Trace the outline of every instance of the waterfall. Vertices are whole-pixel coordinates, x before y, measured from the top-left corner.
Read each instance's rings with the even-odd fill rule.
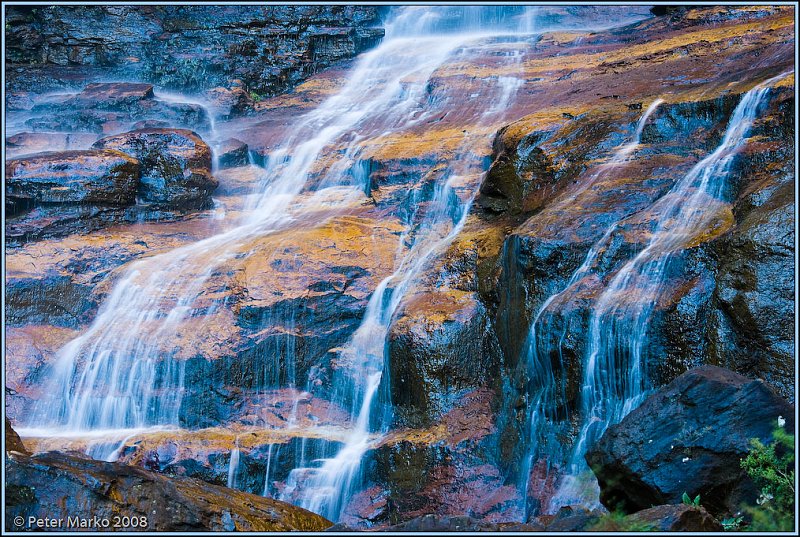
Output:
[[[361,324],[339,354],[352,365],[345,370],[336,373],[333,381],[336,391],[333,401],[349,403],[352,427],[345,443],[334,456],[314,460],[314,466],[295,468],[290,474],[286,488],[280,497],[334,520],[341,518],[350,498],[358,487],[364,454],[390,426],[390,403],[388,394],[381,395],[381,387],[387,385],[387,339],[394,316],[406,295],[431,259],[449,245],[463,227],[481,180],[472,181],[468,192],[457,194],[455,185],[466,176],[478,174],[482,180],[485,164],[474,153],[474,142],[466,139],[436,182],[433,196],[421,217],[415,222],[418,191],[412,192],[411,203],[415,209],[406,223],[409,229],[400,239],[397,250],[403,253],[395,271],[381,282],[371,297]],[[510,76],[497,78],[480,97],[480,101],[493,102],[494,106],[472,112],[473,126],[496,125],[524,81]],[[376,55],[390,53],[394,44],[393,35],[425,35],[440,19],[421,16],[417,26],[410,29],[408,19],[417,10],[404,10],[394,23],[404,29],[399,33],[393,24],[387,27],[388,40],[375,51]],[[450,31],[424,39],[449,43],[448,48],[454,50],[476,40],[474,33],[455,32]],[[513,50],[504,56],[510,66],[522,60],[519,51]],[[427,86],[428,78],[419,80],[420,86]],[[491,143],[490,134],[483,141],[487,146]],[[473,30],[478,23],[473,23],[466,30]],[[530,25],[530,19],[523,19],[526,27]]]
[[[191,317],[200,324],[220,308],[218,301],[204,297],[204,284],[225,263],[245,250],[248,240],[284,229],[327,200],[323,188],[307,199],[299,195],[307,185],[311,168],[318,159],[342,145],[348,148],[325,172],[321,185],[345,188],[348,194],[342,201],[342,207],[355,196],[363,196],[364,184],[355,185],[350,171],[357,163],[358,141],[422,122],[441,109],[444,103],[428,103],[427,86],[431,73],[468,39],[463,35],[433,36],[409,30],[406,11],[400,10],[398,18],[406,30],[397,33],[387,24],[388,38],[375,49],[363,54],[341,90],[301,118],[290,129],[282,145],[269,155],[263,176],[242,219],[229,223],[227,231],[178,249],[132,262],[123,271],[89,328],[61,349],[48,376],[46,394],[37,404],[23,429],[30,433],[67,434],[77,431],[137,429],[180,425],[178,414],[184,390],[185,360],[177,356],[175,346],[170,343],[181,324]],[[472,38],[479,39],[481,28],[470,28]]]
[[[560,344],[554,348],[540,348],[541,342],[560,338],[542,317],[543,312],[567,301],[576,290],[574,284],[592,269],[621,225],[637,215],[629,216],[611,226],[589,252],[584,262],[570,279],[567,288],[548,299],[536,316],[531,331],[529,350],[534,378],[543,383],[541,395],[533,400],[531,423],[532,434],[528,472],[533,458],[558,453],[555,462],[567,462],[566,472],[550,505],[550,510],[566,504],[597,505],[599,490],[584,460],[585,453],[610,425],[618,422],[641,403],[650,388],[646,375],[648,326],[656,304],[663,293],[669,265],[675,253],[690,246],[708,227],[715,214],[707,209],[714,203],[722,203],[731,164],[744,142],[772,83],[787,75],[783,74],[758,84],[744,95],[733,112],[721,143],[714,151],[700,161],[663,196],[637,216],[646,215],[653,226],[640,250],[613,274],[595,300],[590,311],[588,341],[583,360],[583,375],[578,407],[579,428],[574,445],[566,456],[562,448],[550,451],[541,448],[554,442],[556,433],[566,431],[571,418],[556,408],[554,391],[560,387],[548,365],[552,352],[561,353]]]
[[[379,285],[369,301],[364,319],[343,352],[353,359],[351,368],[334,381],[333,401],[350,408],[351,430],[342,450],[315,470],[317,478],[298,493],[297,502],[336,517],[348,496],[365,450],[374,435],[389,426],[389,397],[383,394],[386,338],[393,316],[413,282],[433,256],[447,246],[463,226],[486,164],[484,155],[523,81],[511,75],[481,79],[480,89],[456,103],[450,94],[433,91],[431,82],[434,72],[449,61],[465,61],[487,49],[500,54],[509,67],[519,63],[532,22],[531,8],[460,7],[447,9],[443,20],[436,9],[412,7],[395,10],[381,45],[359,57],[342,88],[292,124],[280,146],[267,156],[265,167],[241,217],[228,218],[223,210],[216,213],[222,232],[184,247],[131,262],[121,270],[90,326],[62,348],[44,376],[43,392],[20,431],[31,436],[85,436],[96,444],[87,451],[100,458],[117,457],[123,441],[140,430],[180,428],[179,413],[185,392],[186,358],[175,338],[187,320],[193,321],[192,332],[202,332],[208,319],[227,306],[205,290],[211,277],[234,258],[249,255],[248,245],[253,239],[301,224],[324,205],[328,217],[364,196],[368,175],[360,158],[361,142],[411,128],[454,109],[465,124],[480,128],[480,137],[465,131],[463,143],[436,181],[430,200],[421,181],[411,186],[405,232],[399,240],[396,270]],[[288,359],[286,371],[265,372],[264,387],[301,385]],[[297,466],[317,464],[302,439]],[[308,187],[313,167],[324,158],[327,164],[315,187]],[[232,451],[228,482],[235,484],[238,447]],[[330,189],[340,189],[344,195],[331,202]],[[284,312],[292,320],[295,311]]]
[[[526,342],[526,359],[524,363],[528,370],[531,388],[528,408],[529,448],[524,460],[521,473],[523,498],[527,497],[528,480],[535,459],[547,453],[548,462],[556,462],[562,458],[563,443],[558,437],[565,434],[568,420],[563,411],[563,404],[566,399],[564,378],[565,374],[564,360],[561,351],[565,330],[556,338],[558,343],[553,346],[553,332],[556,328],[553,324],[552,313],[571,296],[575,286],[591,269],[618,224],[614,223],[605,232],[599,241],[590,248],[582,264],[573,272],[563,289],[547,298],[535,314]],[[573,204],[580,194],[588,189],[601,178],[613,173],[625,164],[640,144],[641,135],[649,119],[663,101],[657,98],[648,107],[639,119],[630,140],[617,148],[611,158],[573,192],[557,203],[561,205]],[[554,372],[553,355],[558,355],[559,370]]]

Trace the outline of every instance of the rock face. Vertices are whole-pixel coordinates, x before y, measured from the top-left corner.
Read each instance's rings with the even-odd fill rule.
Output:
[[[465,97],[505,80],[493,71],[504,58],[493,48],[473,62],[445,64],[432,73],[425,97],[448,113],[418,116],[410,127],[344,143],[332,142],[313,166],[289,228],[246,240],[197,287],[191,315],[163,339],[156,355],[185,365],[185,389],[176,430],[129,437],[119,460],[161,473],[227,484],[234,448],[240,457],[234,487],[258,494],[286,492],[291,469],[335,454],[342,445],[349,401],[333,400],[333,375],[350,366],[342,348],[362,321],[366,306],[380,281],[392,274],[415,233],[404,222],[431,209],[433,187],[461,147],[474,143],[475,170],[452,177],[453,195],[465,200],[481,189],[459,235],[426,263],[393,316],[386,344],[386,387],[394,407],[392,430],[364,456],[363,470],[369,481],[345,509],[341,521],[349,527],[383,527],[416,518],[410,528],[512,528],[501,523],[545,508],[543,497],[520,498],[518,471],[525,447],[530,372],[523,352],[533,314],[563,284],[611,222],[639,213],[638,225],[624,225],[571,301],[552,320],[552,336],[562,347],[550,357],[567,365],[557,410],[571,413],[578,397],[591,301],[625,258],[642,247],[648,207],[701,158],[716,147],[739,97],[757,83],[793,66],[794,15],[789,8],[698,8],[678,17],[650,18],[624,30],[546,33],[530,42],[516,67],[522,84],[498,126],[473,123],[489,103]],[[264,177],[264,169],[246,165],[248,149],[259,164],[274,151],[298,117],[338,91],[350,75],[345,63],[314,75],[315,70],[366,45],[377,8],[333,6],[229,6],[208,15],[184,6],[124,7],[55,8],[39,11],[13,5],[8,30],[13,46],[9,80],[19,90],[80,83],[118,67],[129,77],[183,89],[212,89],[202,94],[219,138],[208,137],[209,119],[197,105],[176,103],[146,84],[94,84],[77,94],[38,96],[21,91],[9,96],[20,135],[9,143],[23,152],[45,143],[74,144],[61,130],[81,131],[86,143],[121,150],[140,161],[146,181],[137,192],[141,205],[104,207],[75,204],[36,206],[11,220],[12,237],[46,238],[8,248],[9,385],[21,395],[8,410],[15,419],[23,417],[56,350],[87,326],[126,264],[157,255],[213,235],[241,214],[246,197]],[[775,88],[741,155],[714,228],[679,256],[651,327],[650,380],[658,387],[700,363],[713,362],[763,379],[787,392],[792,386],[791,204],[793,200],[793,76]],[[188,126],[219,147],[217,209],[173,222],[137,222],[140,207],[161,219],[175,207],[206,207],[213,187],[207,150]],[[641,143],[618,174],[600,174],[613,152],[630,138],[644,109],[659,96],[665,100],[643,130]],[[601,514],[569,509],[532,519],[526,529],[583,530]],[[344,164],[358,186],[316,203],[328,173]],[[85,439],[24,439],[32,450],[88,448]],[[678,527],[694,515],[677,505],[654,512]],[[555,478],[539,463],[532,479],[549,492]],[[207,260],[193,257],[180,274],[190,282]],[[685,489],[676,487],[643,505],[678,500]],[[70,221],[67,237],[51,238],[56,221]],[[356,201],[334,211],[339,194]],[[137,223],[96,229],[95,222]],[[586,15],[594,23],[616,22],[611,19]],[[263,98],[291,86],[292,93]],[[214,223],[219,210],[231,220]],[[569,445],[570,431],[557,439]]]
[[[794,134],[794,119],[789,109],[795,102],[787,92],[778,92],[763,118],[753,129],[761,144],[760,150],[746,151],[736,169],[735,178],[741,185],[741,191],[733,207],[735,226],[730,233],[717,241],[715,252],[720,258],[713,299],[715,307],[709,318],[711,362],[750,376],[762,378],[775,387],[782,396],[794,402],[794,355],[796,347],[794,336],[794,283],[792,277],[794,258],[794,210],[795,201],[793,153],[791,146],[781,142]]]
[[[6,196],[12,200],[25,200],[32,204],[57,203],[94,203],[114,205],[124,205],[134,203],[140,167],[139,161],[118,150],[81,150],[61,152],[47,152],[25,157],[6,161]]]
[[[415,427],[430,425],[452,408],[454,402],[463,391],[491,381],[492,364],[485,340],[488,327],[488,315],[474,293],[452,290],[448,293],[420,294],[407,302],[397,322],[393,324],[389,338],[390,378],[393,401],[397,414],[395,418],[398,424]]]
[[[98,140],[92,147],[116,150],[134,157],[141,163],[141,173],[138,194],[145,202],[151,202],[155,207],[168,208],[203,207],[209,204],[211,192],[219,185],[211,174],[211,151],[207,144],[194,132],[181,129],[161,129],[151,128],[137,130]]]
[[[327,520],[303,509],[269,499],[187,478],[169,478],[138,468],[115,463],[107,463],[56,453],[49,453],[30,457],[16,455],[6,458],[6,531],[17,531],[23,529],[13,523],[14,517],[21,516],[26,522],[24,529],[36,530],[27,525],[28,517],[61,519],[65,530],[68,517],[99,518],[114,524],[114,517],[130,517],[139,522],[138,527],[125,528],[129,531],[321,531],[332,525]]]
[[[143,80],[178,90],[195,90],[221,86],[230,87],[235,79],[242,81],[247,91],[270,96],[285,91],[312,74],[339,60],[349,58],[374,45],[384,35],[380,25],[381,8],[370,6],[226,6],[213,9],[199,9],[195,6],[56,6],[47,8],[19,7],[8,12],[9,62],[27,65],[10,69],[9,84],[46,89],[63,85],[75,72],[105,74],[118,69]]]
[[[739,465],[750,449],[750,439],[757,438],[763,442],[770,441],[780,415],[787,420],[787,430],[793,430],[794,408],[773,392],[762,380],[752,380],[727,370],[713,366],[703,366],[689,371],[656,392],[618,424],[610,427],[585,456],[598,479],[601,489],[601,501],[610,509],[618,508],[631,512],[657,504],[680,503],[684,492],[693,498],[700,494],[702,505],[712,513],[718,515],[739,510],[739,504],[752,493],[752,485]]]

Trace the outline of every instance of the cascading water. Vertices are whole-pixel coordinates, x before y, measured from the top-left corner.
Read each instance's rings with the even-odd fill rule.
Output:
[[[449,9],[443,26],[426,16],[434,11],[411,7],[400,11],[387,25],[387,37],[381,45],[361,57],[341,90],[296,122],[283,144],[268,157],[262,180],[242,219],[227,223],[227,231],[190,245],[130,263],[119,277],[89,328],[61,349],[48,376],[49,382],[22,432],[29,435],[98,436],[97,444],[90,441],[89,453],[100,458],[116,457],[120,443],[138,431],[153,428],[177,428],[184,389],[185,364],[171,338],[188,318],[202,322],[225,305],[204,294],[204,285],[226,262],[245,251],[249,240],[290,227],[323,201],[334,215],[335,211],[323,190],[344,187],[348,193],[341,207],[354,196],[363,196],[365,177],[357,173],[360,141],[411,127],[456,104],[475,125],[488,127],[501,119],[521,82],[512,76],[487,79],[484,89],[468,103],[452,103],[430,97],[428,83],[434,71],[451,57],[469,60],[469,47],[497,46],[514,49],[505,56],[512,64],[519,61],[519,43],[493,42],[493,35],[515,36],[519,28],[530,29],[531,19],[527,9]],[[347,379],[336,385],[335,400],[350,401],[353,427],[345,447],[328,465],[348,461],[333,479],[337,506],[341,505],[368,441],[373,404],[383,372],[385,339],[392,317],[408,288],[430,258],[454,237],[463,222],[480,181],[474,179],[468,193],[457,193],[452,182],[471,173],[478,179],[485,159],[472,155],[472,138],[458,152],[449,170],[439,178],[427,210],[413,210],[400,246],[403,255],[394,274],[382,282],[370,302],[363,322],[347,348],[356,359]],[[307,186],[313,164],[334,154],[312,196],[299,196]],[[316,482],[309,487],[302,503],[326,512],[338,511],[332,504],[321,505],[317,491],[327,488]],[[463,13],[478,13],[474,21],[458,22]],[[235,456],[231,454],[231,480],[236,482]],[[285,385],[296,385],[296,379],[284,374]],[[484,102],[495,104],[485,111]],[[326,469],[317,475],[332,475]]]
[[[550,510],[567,504],[598,505],[599,490],[594,480],[582,478],[590,473],[583,456],[610,425],[618,422],[641,403],[650,388],[646,376],[648,326],[656,304],[663,293],[669,265],[675,253],[689,246],[696,237],[705,232],[714,216],[711,205],[725,203],[723,196],[731,164],[746,140],[746,136],[772,83],[787,75],[783,74],[759,84],[743,96],[732,115],[722,141],[718,148],[698,163],[664,195],[644,211],[653,225],[641,250],[613,274],[591,307],[587,348],[583,362],[583,380],[577,411],[581,426],[569,454],[558,448],[556,460],[566,464],[565,472],[550,505]],[[549,366],[553,352],[560,353],[560,342],[552,349],[549,342],[561,339],[551,329],[543,313],[566,303],[577,290],[575,284],[595,266],[614,235],[634,215],[614,224],[590,250],[584,262],[571,277],[566,288],[548,299],[537,314],[531,330],[529,349],[534,378],[542,383],[540,395],[533,402],[531,424],[533,433],[529,464],[536,457],[554,455],[544,448],[554,443],[556,433],[568,427],[570,418],[554,404],[558,385]]]
[[[564,362],[561,349],[566,328],[561,328],[560,335],[553,332],[558,329],[551,315],[575,292],[574,287],[590,270],[616,227],[616,223],[609,227],[602,237],[588,252],[583,262],[572,274],[563,289],[547,298],[534,316],[526,344],[526,361],[531,389],[528,409],[530,434],[530,447],[524,461],[521,476],[523,490],[527,492],[528,478],[533,464],[536,459],[547,454],[548,463],[563,459],[563,443],[558,437],[565,434],[568,421],[563,408],[565,399]],[[663,101],[657,98],[649,106],[639,120],[630,141],[617,148],[612,157],[577,189],[559,203],[563,205],[573,203],[581,193],[587,190],[599,179],[613,173],[625,164],[640,144],[641,135],[648,120]],[[554,371],[554,356],[557,356],[558,371]]]
[[[455,192],[454,185],[458,180],[471,174],[482,178],[483,162],[472,153],[474,144],[464,142],[447,168],[440,174],[427,209],[416,222],[417,211],[413,210],[406,224],[410,230],[401,237],[399,248],[403,255],[394,273],[382,281],[371,297],[361,324],[340,354],[351,364],[346,370],[336,373],[332,384],[337,388],[333,401],[349,401],[352,428],[342,448],[332,457],[315,461],[316,465],[308,468],[299,467],[292,471],[281,499],[291,501],[334,520],[339,520],[357,484],[363,458],[367,450],[390,425],[389,396],[378,397],[381,385],[387,385],[386,354],[388,333],[395,314],[417,277],[436,253],[442,251],[456,236],[464,224],[481,180],[473,181],[463,199]],[[412,40],[426,48],[429,41],[445,41],[451,50],[476,40],[473,31],[481,26],[486,16],[478,17],[475,25],[464,27],[445,26],[449,32],[446,36],[439,33],[430,34],[432,28],[439,28],[440,19],[423,16],[418,19],[416,28],[409,27],[408,18],[416,13],[406,9],[389,28],[387,42],[376,51],[388,53],[396,40],[410,46],[408,34],[415,35]],[[476,127],[495,124],[501,118],[523,81],[513,77],[499,77],[494,83],[490,83],[478,97],[480,102],[491,102],[495,105],[482,110],[476,108],[468,117]],[[510,66],[520,60],[519,50],[513,50],[505,56]],[[416,189],[412,195],[412,205],[417,209]],[[530,27],[530,16],[523,18],[526,29]],[[428,78],[418,81],[421,88],[428,84]],[[468,61],[463,52],[458,59]],[[482,142],[488,145],[491,141],[488,137]]]

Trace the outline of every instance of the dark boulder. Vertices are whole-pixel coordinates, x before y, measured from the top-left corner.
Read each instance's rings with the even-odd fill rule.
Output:
[[[547,515],[538,517],[538,522],[544,525],[548,532],[574,532],[585,531],[593,526],[600,518],[600,512],[595,510],[591,511],[582,507],[564,506],[553,516]]]
[[[170,478],[136,467],[51,452],[30,457],[18,455],[6,457],[6,531],[40,528],[28,525],[29,517],[62,520],[62,529],[67,529],[67,518],[108,520],[113,525],[115,518],[128,517],[146,523],[125,529],[137,531],[321,531],[332,525],[329,521],[304,509],[270,499],[210,484],[191,478]],[[15,517],[23,517],[23,526],[13,524]]]
[[[794,408],[777,395],[762,380],[753,380],[716,366],[703,366],[687,372],[656,392],[618,424],[610,427],[586,455],[586,459],[598,479],[601,489],[600,501],[610,509],[621,509],[629,513],[655,505],[681,503],[684,492],[693,498],[700,494],[702,506],[715,515],[738,511],[741,503],[756,492],[739,464],[751,448],[750,439],[757,438],[764,442],[769,441],[781,415],[787,422],[786,428],[793,429]]]
[[[35,203],[96,203],[112,205],[124,205],[134,203],[140,167],[138,161],[122,151],[102,149],[39,153],[27,157],[9,160],[6,164],[6,197],[12,199],[27,199]]]
[[[211,174],[211,152],[209,147],[195,132],[182,129],[163,129],[151,128],[137,130],[101,139],[94,144],[95,148],[113,149],[135,157],[141,162],[141,175],[138,195],[145,201],[161,207],[188,207],[203,208],[209,203],[211,193],[219,184]]]

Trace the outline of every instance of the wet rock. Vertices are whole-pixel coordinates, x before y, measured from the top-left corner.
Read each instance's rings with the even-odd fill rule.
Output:
[[[12,427],[7,416],[5,419],[5,448],[6,452],[16,452],[25,455],[29,455],[28,451],[18,434]]]
[[[40,390],[37,386],[43,379],[42,375],[46,365],[51,364],[56,356],[59,349],[71,339],[78,335],[76,331],[63,327],[47,325],[27,324],[23,326],[14,326],[8,323],[5,328],[6,362],[6,415],[16,421],[23,421],[32,401],[40,396]],[[36,322],[31,318],[30,323]]]
[[[74,517],[107,519],[111,523],[114,516],[135,517],[137,521],[146,520],[146,527],[134,528],[143,531],[321,531],[333,524],[314,513],[278,501],[209,484],[190,478],[169,478],[138,468],[121,464],[101,462],[52,452],[31,457],[15,456],[6,458],[6,484],[7,490],[6,529],[16,529],[11,521],[16,516],[64,519]]]
[[[98,140],[93,146],[97,148],[111,149],[123,152],[139,160],[141,164],[141,174],[138,193],[142,200],[159,207],[194,207],[201,208],[209,205],[211,193],[219,184],[211,175],[211,152],[209,147],[195,132],[181,129],[141,129]]]
[[[28,92],[16,92],[7,94],[6,101],[6,109],[9,111],[20,111],[31,110],[34,105],[33,99]]]
[[[9,27],[11,47],[9,58],[14,65],[26,65],[26,74],[11,74],[13,87],[53,88],[78,72],[89,71],[107,77],[112,73],[180,90],[194,90],[231,85],[240,79],[249,91],[271,96],[291,88],[309,76],[342,59],[350,58],[376,44],[384,34],[380,26],[382,8],[373,6],[227,6],[221,9],[208,9],[204,6],[113,6],[90,6],[82,10],[65,5],[45,10],[14,10]]]
[[[768,108],[753,128],[753,138],[758,141],[745,150],[733,171],[733,180],[740,185],[739,194],[733,206],[734,227],[714,244],[714,254],[719,260],[709,332],[711,362],[734,370],[748,376],[762,378],[776,388],[783,397],[794,401],[795,378],[794,302],[794,210],[795,206],[793,132],[787,125],[793,125],[794,100],[791,86],[772,89],[773,97]]]
[[[385,504],[374,522],[394,524],[424,515],[450,516],[465,514],[485,521],[498,522],[519,517],[514,511],[519,502],[516,487],[506,482],[500,468],[500,454],[492,409],[494,391],[484,388],[468,392],[458,401],[454,409],[443,416],[433,425],[420,429],[401,429],[389,434],[369,457],[366,466],[380,488],[385,491]],[[352,525],[363,521],[358,516],[348,519]]]
[[[34,132],[22,132],[6,138],[6,156],[12,158],[28,154],[52,151],[63,151],[81,149],[88,149],[97,139],[97,135],[86,133],[56,133]]]
[[[492,378],[490,356],[486,351],[488,323],[486,310],[475,294],[456,290],[441,290],[437,292],[420,294],[409,299],[391,327],[389,337],[390,379],[396,413],[396,421],[402,425],[416,427],[428,425],[451,409],[463,390],[479,386]]]
[[[491,532],[499,530],[496,524],[489,523],[467,516],[447,516],[425,515],[397,525],[387,527],[382,531],[399,532],[475,532],[487,531]]]
[[[231,138],[222,142],[217,149],[217,154],[218,164],[220,168],[228,168],[247,165],[249,161],[247,144],[235,138]]]
[[[116,150],[96,149],[59,152],[47,152],[6,161],[6,196],[13,199],[26,199],[36,203],[99,203],[113,205],[122,205],[134,203],[140,168],[138,160]]]
[[[644,524],[650,527],[650,531],[673,532],[679,531],[688,532],[719,532],[723,531],[722,525],[702,507],[696,507],[682,504],[674,505],[661,505],[642,510],[630,515],[625,519],[634,524]]]
[[[654,505],[681,502],[683,493],[701,496],[702,505],[715,515],[738,511],[740,502],[755,492],[738,463],[750,450],[750,439],[755,438],[768,442],[780,416],[787,420],[787,429],[793,429],[794,408],[774,393],[762,380],[752,380],[727,370],[713,366],[703,366],[689,371],[658,391],[616,425],[612,425],[585,457],[598,479],[601,489],[601,502],[610,509],[620,508],[630,513]]]
[[[96,83],[88,84],[81,93],[63,103],[86,106],[97,106],[114,108],[132,104],[139,101],[155,98],[152,84],[117,82],[112,83]]]

